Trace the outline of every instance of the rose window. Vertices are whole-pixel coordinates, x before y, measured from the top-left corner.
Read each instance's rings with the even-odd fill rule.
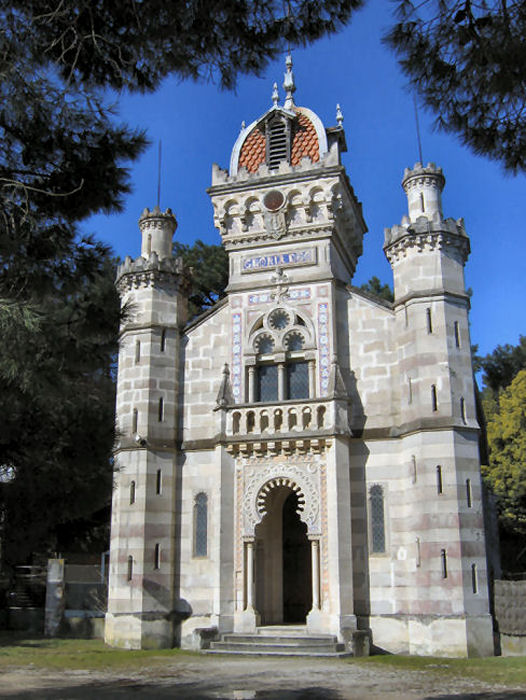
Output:
[[[274,330],[282,330],[286,328],[291,322],[290,315],[286,310],[278,308],[271,313],[268,319],[269,326]]]

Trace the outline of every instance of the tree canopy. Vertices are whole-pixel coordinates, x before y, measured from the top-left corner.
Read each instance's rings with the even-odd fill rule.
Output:
[[[418,4],[410,0],[396,0],[398,20],[386,36],[386,42],[396,52],[403,70],[410,79],[424,103],[435,112],[438,127],[459,137],[461,141],[475,152],[500,161],[508,171],[526,171],[526,7],[521,0],[476,2],[469,0],[432,0]]]
[[[341,27],[363,0],[293,0],[286,4],[273,0],[254,3],[231,1],[99,0],[0,0],[0,341],[0,410],[4,419],[0,435],[0,510],[3,520],[3,565],[24,562],[32,551],[55,549],[72,521],[80,522],[107,502],[111,492],[114,394],[113,371],[120,308],[113,284],[114,268],[110,249],[88,237],[80,238],[77,224],[93,213],[118,211],[130,189],[127,167],[146,148],[145,134],[118,121],[109,103],[111,91],[152,91],[167,76],[216,79],[223,87],[232,87],[239,72],[258,74],[286,43],[304,44]],[[201,309],[222,292],[220,250],[210,255],[202,250],[191,254],[202,262],[206,281],[196,285],[194,302]]]
[[[226,287],[228,283],[228,254],[222,245],[209,245],[198,239],[191,245],[174,242],[173,252],[175,256],[181,256],[186,267],[192,268],[192,286],[189,298],[189,314],[191,318],[205,311],[212,306],[216,301],[224,296]]]
[[[518,345],[505,344],[497,346],[493,352],[480,359],[480,363],[483,370],[483,381],[485,386],[491,390],[496,398],[502,390],[510,385],[512,381],[519,371],[526,368],[526,336],[520,336]]]
[[[510,571],[524,571],[525,552],[523,539],[526,532],[526,442],[524,438],[526,425],[525,413],[526,409],[526,338],[521,336],[517,345],[500,345],[491,353],[479,359],[483,375],[482,405],[486,421],[482,428],[486,437],[487,453],[482,457],[486,463],[481,467],[485,482],[497,498],[502,564],[504,569]]]
[[[490,454],[490,464],[482,469],[484,475],[498,499],[500,520],[506,529],[526,536],[526,369],[520,371],[500,396],[499,409],[488,422],[487,431]]]
[[[261,73],[267,62],[287,45],[303,45],[341,28],[350,18],[352,11],[363,4],[363,0],[302,0],[246,2],[242,0],[173,0],[168,3],[164,0],[70,0],[58,3],[50,0],[11,0],[3,3],[4,15],[24,30],[24,34],[29,40],[33,57],[57,67],[61,79],[69,84],[148,90],[154,89],[166,75],[175,74],[183,78],[217,77],[223,87],[233,87],[239,73]]]
[[[359,288],[361,290],[374,295],[390,302],[394,302],[394,295],[392,289],[387,283],[383,284],[377,276],[372,276],[367,283],[362,284]]]

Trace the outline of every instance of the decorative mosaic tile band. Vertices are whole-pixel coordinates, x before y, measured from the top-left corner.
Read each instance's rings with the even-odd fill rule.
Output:
[[[273,298],[271,291],[262,293],[256,294],[250,294],[248,298],[248,305],[254,305],[270,302]],[[292,300],[307,299],[311,298],[311,288],[297,288],[287,293],[287,297]]]
[[[249,295],[248,300],[249,305],[256,305],[262,303],[271,302],[271,296],[270,292],[264,292],[266,293],[254,294]]]
[[[328,391],[330,368],[330,350],[329,327],[329,311],[327,302],[318,303],[318,346],[319,364],[320,396],[326,396]]]
[[[279,267],[283,268],[301,265],[314,265],[317,261],[317,251],[315,247],[304,249],[265,255],[247,256],[242,259],[241,272],[246,273]]]
[[[290,299],[311,299],[311,288],[298,288],[289,292],[288,295]]]
[[[236,402],[241,402],[242,377],[242,317],[240,312],[236,312],[232,314],[232,384],[233,392]]]

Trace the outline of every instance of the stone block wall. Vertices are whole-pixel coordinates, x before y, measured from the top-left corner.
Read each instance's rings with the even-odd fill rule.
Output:
[[[187,332],[184,350],[184,380],[183,423],[182,436],[186,448],[190,442],[214,438],[220,428],[218,414],[213,410],[216,405],[218,392],[222,378],[222,371],[225,363],[232,364],[230,339],[232,334],[232,313],[229,305],[226,304],[204,320],[193,325]]]

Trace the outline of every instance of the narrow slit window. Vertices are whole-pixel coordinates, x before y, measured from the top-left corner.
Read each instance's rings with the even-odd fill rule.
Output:
[[[164,402],[163,397],[159,398],[158,411],[158,421],[161,422],[164,420]]]
[[[404,308],[404,317],[405,325],[406,329],[409,325],[409,323],[408,310],[407,305],[405,305]]]
[[[474,562],[471,566],[471,572],[472,590],[473,594],[477,594],[478,592],[478,581],[477,566]]]
[[[128,556],[127,563],[127,581],[131,581],[133,576],[133,558],[132,556]]]
[[[470,508],[472,507],[472,496],[471,481],[468,477],[468,479],[466,479],[466,499],[467,507]]]
[[[454,330],[455,344],[457,348],[460,348],[460,334],[459,325],[458,321],[454,321]]]
[[[160,346],[160,352],[164,352],[166,348],[166,329],[163,328],[161,333]]]
[[[156,473],[156,495],[161,495],[162,491],[162,470],[158,469]]]
[[[460,409],[461,419],[464,423],[468,422],[466,420],[466,418],[465,401],[463,397],[461,397],[460,400]]]
[[[431,308],[428,307],[426,310],[426,315],[427,331],[429,335],[433,332],[432,321],[431,312]]]
[[[133,409],[132,422],[132,433],[137,433],[138,429],[138,411],[135,407],[135,409]]]
[[[437,494],[440,494],[439,495],[443,494],[443,485],[442,472],[442,468],[439,464],[436,468],[436,474]]]
[[[420,567],[421,565],[421,557],[420,538],[416,537],[415,543],[416,547],[416,558],[415,556],[416,562],[416,567]]]
[[[448,577],[447,560],[447,554],[446,549],[441,549],[441,566],[442,578],[446,579]]]
[[[200,493],[195,497],[194,510],[194,556],[199,557],[203,557],[207,556],[207,548],[208,512],[208,496],[204,493]]]
[[[155,543],[154,556],[154,569],[158,570],[160,569],[161,559],[161,547],[159,543]]]
[[[411,404],[413,399],[412,380],[411,378],[408,378],[408,403]]]
[[[417,467],[416,456],[412,454],[412,482],[414,485],[417,481]]]
[[[135,362],[137,365],[140,361],[141,357],[141,344],[140,340],[137,340],[135,344]]]
[[[130,483],[129,503],[131,504],[131,505],[135,503],[136,499],[136,483],[133,479]]]
[[[425,211],[425,206],[424,195],[421,191],[420,196],[420,204],[422,213],[426,212]]]
[[[431,387],[431,400],[432,408],[433,412],[438,410],[437,391],[436,385],[433,384]]]
[[[371,527],[372,553],[385,553],[385,529],[384,498],[382,486],[376,485],[371,487],[370,492],[370,509]]]

